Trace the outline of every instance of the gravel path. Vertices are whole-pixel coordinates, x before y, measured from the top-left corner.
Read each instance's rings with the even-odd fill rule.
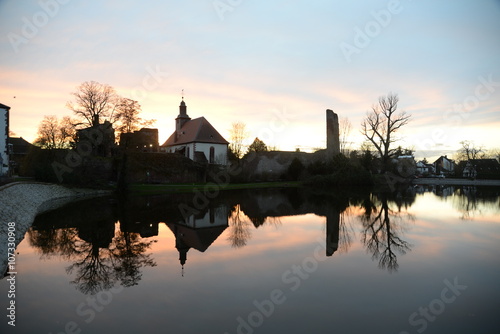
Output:
[[[8,260],[7,244],[8,240],[9,223],[15,223],[15,241],[16,247],[24,238],[26,232],[33,222],[36,215],[42,212],[57,208],[59,206],[79,198],[86,197],[108,195],[110,191],[84,189],[68,188],[59,185],[40,183],[12,183],[4,186],[0,187],[0,278],[5,273]]]

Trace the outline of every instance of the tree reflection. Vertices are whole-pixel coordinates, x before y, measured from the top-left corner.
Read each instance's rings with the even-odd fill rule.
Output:
[[[452,197],[453,205],[461,214],[460,218],[464,220],[472,220],[475,216],[485,214],[483,213],[490,212],[497,214],[500,210],[500,203],[499,198],[500,194],[498,188],[490,187],[462,186],[456,190],[454,196]]]
[[[81,242],[75,241],[78,245],[74,254],[72,254],[72,260],[77,260],[73,264],[66,268],[66,272],[71,275],[75,270],[75,278],[70,282],[76,286],[78,290],[85,294],[94,294],[100,291],[107,290],[111,288],[115,285],[116,281],[115,275],[113,275],[115,266],[113,259],[110,255],[110,250],[105,248],[101,249],[95,244],[87,242]]]
[[[397,253],[402,254],[406,254],[406,252],[411,250],[411,245],[406,241],[402,239],[400,235],[403,231],[403,227],[405,220],[412,220],[415,218],[408,213],[404,213],[399,210],[397,211],[391,209],[386,195],[382,194],[379,198],[373,197],[370,200],[366,200],[363,207],[364,211],[360,218],[363,226],[362,235],[361,239],[369,252],[372,253],[372,259],[379,261],[379,268],[386,269],[390,272],[398,271],[399,265],[397,261]]]
[[[347,253],[352,243],[352,235],[354,231],[352,227],[348,222],[351,213],[346,210],[340,213],[339,220],[339,234],[338,249],[340,253]]]
[[[240,248],[246,245],[251,236],[252,223],[248,217],[243,213],[239,204],[233,207],[230,213],[229,222],[229,234],[228,239],[231,243],[232,247],[236,248]]]
[[[118,235],[115,235],[114,249],[112,251],[112,258],[118,259],[119,265],[114,268],[116,273],[117,278],[123,286],[128,287],[138,284],[142,276],[141,267],[153,267],[157,265],[151,257],[151,254],[144,254],[156,240],[144,241],[138,233],[122,232],[118,232]]]
[[[78,290],[85,294],[95,294],[101,291],[111,289],[117,282],[126,287],[137,285],[142,276],[141,267],[156,266],[150,254],[145,254],[155,240],[147,241],[141,238],[139,233],[123,232],[114,223],[106,222],[97,226],[89,223],[89,227],[51,229],[53,228],[39,229],[30,229],[28,233],[30,244],[40,250],[43,258],[49,258],[54,255],[60,256],[64,259],[74,262],[65,269],[68,274],[75,275],[71,283],[75,285]]]

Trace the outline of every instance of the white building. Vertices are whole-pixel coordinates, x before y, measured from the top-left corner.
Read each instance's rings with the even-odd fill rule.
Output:
[[[7,174],[9,169],[9,150],[8,146],[9,128],[9,113],[10,107],[7,106],[0,103],[0,176]]]
[[[192,120],[187,114],[187,108],[183,99],[179,107],[180,112],[176,119],[176,128],[174,132],[160,148],[160,152],[173,153],[180,153],[194,161],[201,162],[207,162],[211,164],[227,165],[227,155],[228,143],[207,120],[203,116]]]

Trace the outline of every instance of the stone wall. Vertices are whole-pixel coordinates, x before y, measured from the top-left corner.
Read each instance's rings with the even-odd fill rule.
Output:
[[[206,178],[206,167],[191,160],[180,154],[172,153],[143,153],[136,152],[127,154],[126,175],[126,181],[129,183],[191,183],[204,182]]]
[[[325,157],[325,150],[313,153],[299,152],[276,151],[264,152],[252,152],[244,159],[242,175],[244,175],[245,181],[274,181],[283,179],[292,161],[296,158],[305,166],[309,165],[312,162],[324,159]]]

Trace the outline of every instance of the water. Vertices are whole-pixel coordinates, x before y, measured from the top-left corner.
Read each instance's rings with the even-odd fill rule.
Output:
[[[495,333],[500,326],[500,188],[417,188],[394,194],[373,194],[358,191],[348,195],[339,192],[319,193],[297,189],[244,190],[223,192],[206,202],[204,197],[185,194],[130,198],[126,201],[109,198],[79,202],[39,216],[17,249],[16,312],[16,333],[361,333]],[[0,326],[2,333],[13,332],[5,317]],[[0,291],[8,291],[6,278],[0,281]],[[4,313],[7,305],[6,292],[1,297]]]

